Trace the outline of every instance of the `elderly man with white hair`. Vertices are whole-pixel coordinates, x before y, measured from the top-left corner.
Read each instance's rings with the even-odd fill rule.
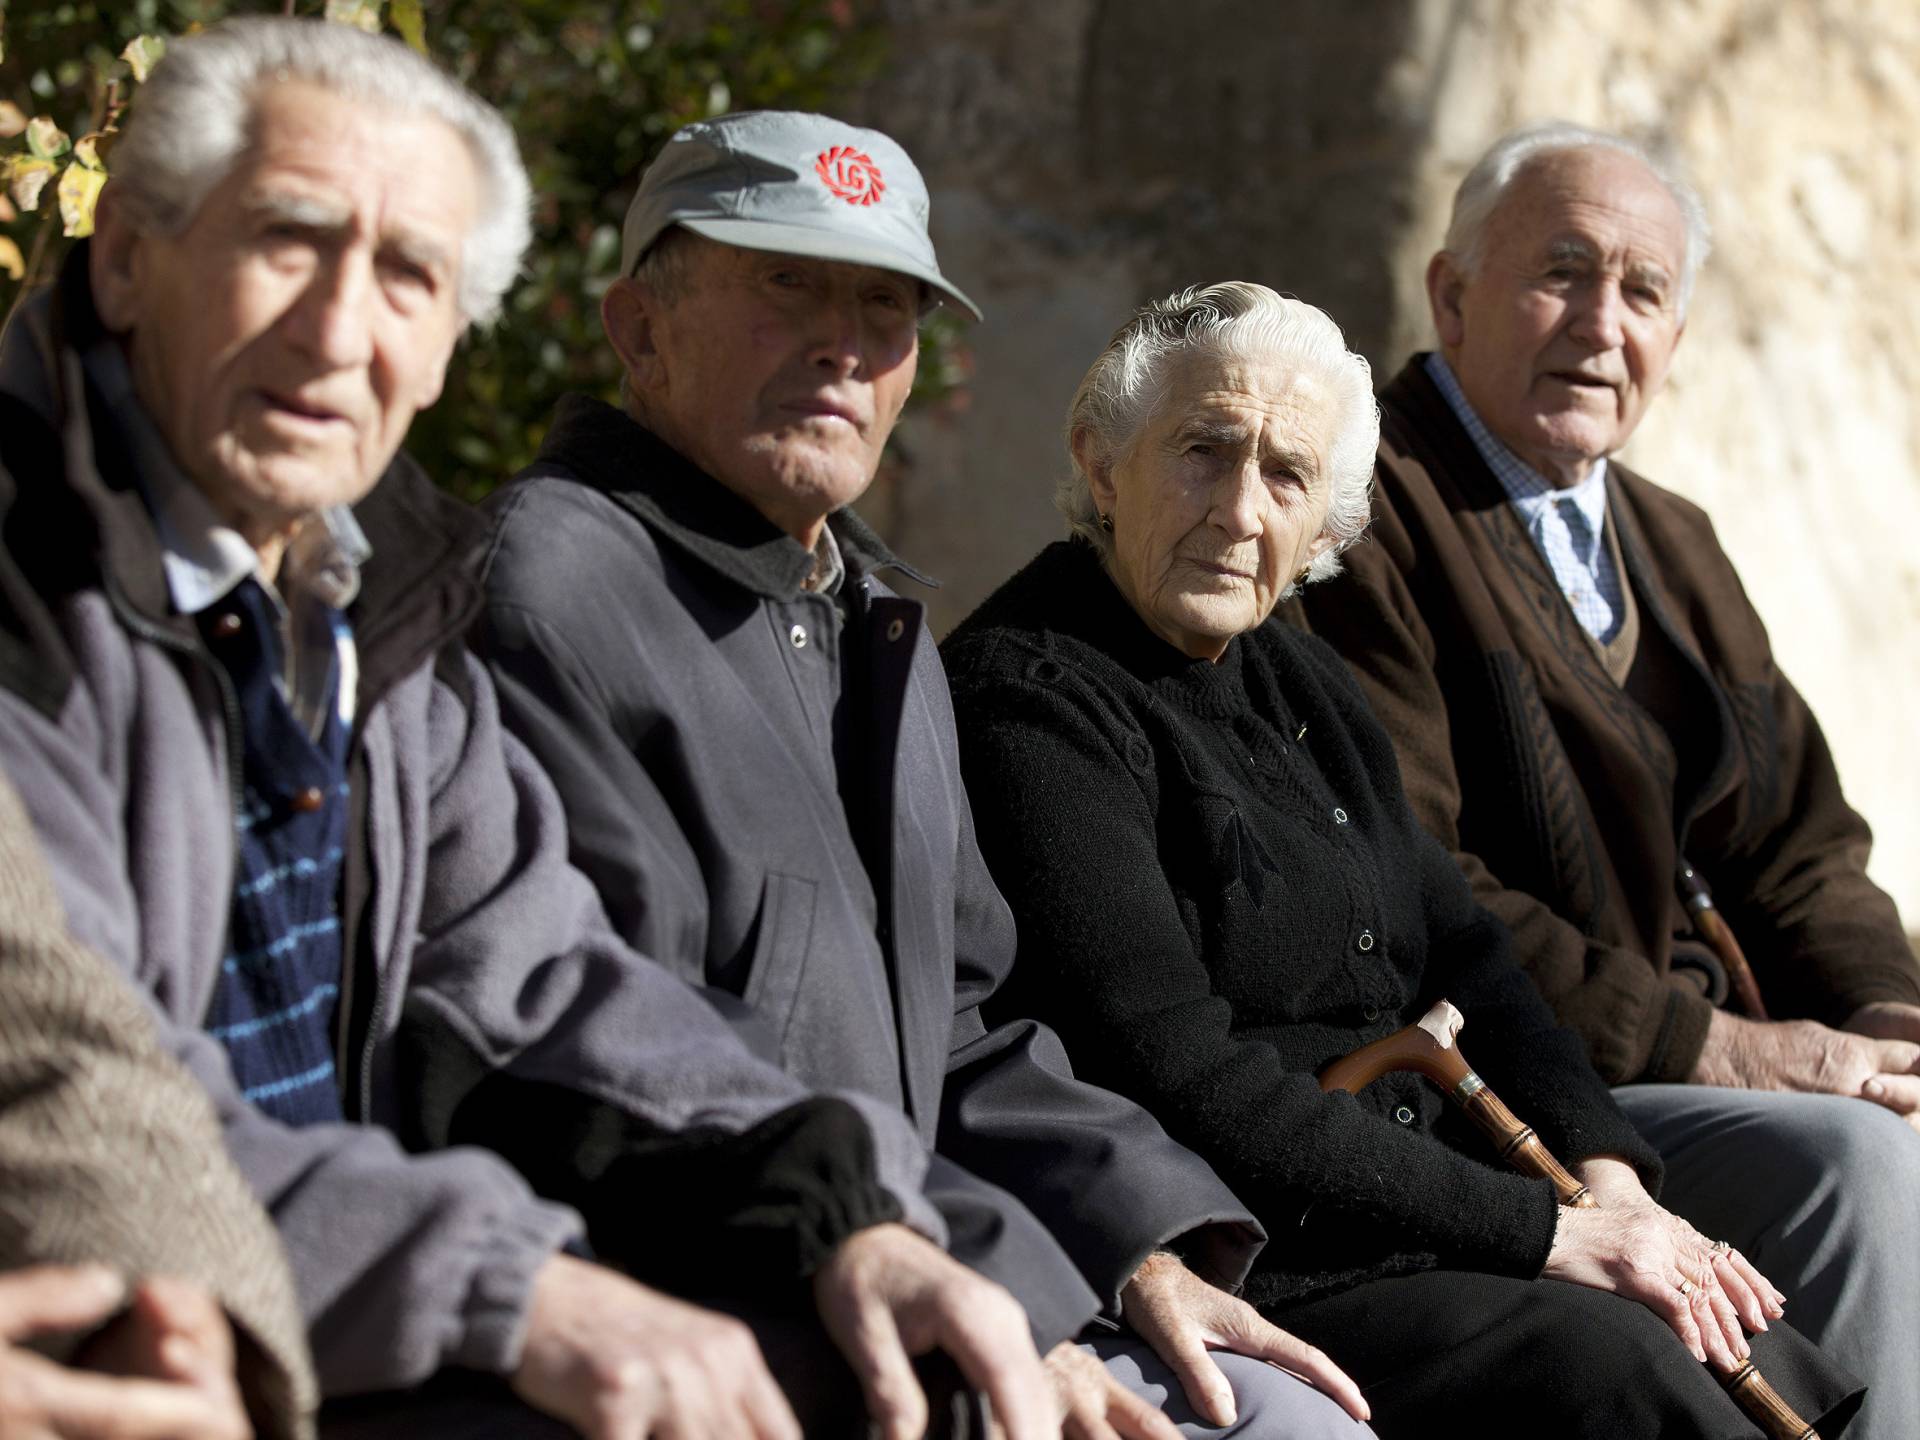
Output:
[[[944,1254],[945,1224],[922,1195],[923,1149],[903,1115],[863,1098],[819,1096],[748,1051],[708,1002],[615,936],[588,881],[568,865],[561,807],[540,768],[501,730],[492,683],[460,641],[479,598],[470,567],[485,528],[397,450],[413,416],[438,396],[452,346],[496,310],[528,239],[528,181],[500,116],[401,44],[315,21],[231,21],[176,44],[137,97],[91,239],[9,335],[0,367],[0,764],[24,798],[74,935],[131,976],[219,1112],[229,1153],[271,1211],[289,1256],[326,1395],[385,1397],[325,1423],[528,1436],[571,1426],[591,1437],[798,1437],[801,1428],[746,1325],[642,1285],[620,1270],[749,1307],[782,1305],[804,1335],[813,1308],[857,1320],[836,1332],[851,1365],[899,1378],[913,1349],[943,1343],[1000,1363],[993,1393],[1010,1436],[1049,1434],[1052,1411],[1017,1308]],[[507,1127],[524,1173],[474,1147]]]
[[[1704,513],[1614,461],[1667,378],[1709,238],[1702,202],[1668,163],[1618,136],[1556,122],[1516,132],[1496,143],[1461,182],[1446,242],[1426,273],[1439,350],[1416,357],[1385,387],[1372,541],[1349,553],[1349,576],[1305,596],[1305,621],[1351,663],[1395,743],[1415,812],[1455,853],[1481,901],[1513,929],[1518,956],[1668,1165],[1667,1200],[1680,1214],[1763,1261],[1797,1324],[1871,1384],[1857,1434],[1908,1434],[1920,1409],[1920,1134],[1920,972],[1893,904],[1865,875],[1869,830],[1845,800],[1814,715],[1776,666],[1765,631]]]

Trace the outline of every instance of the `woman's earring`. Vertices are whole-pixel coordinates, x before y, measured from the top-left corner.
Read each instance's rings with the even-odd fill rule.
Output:
[[[1099,517],[1099,526],[1103,532],[1111,535],[1114,531],[1114,524],[1110,513],[1101,513]]]
[[[1311,572],[1311,565],[1302,568],[1300,572],[1295,576],[1294,584],[1296,588],[1303,586],[1307,583]]]

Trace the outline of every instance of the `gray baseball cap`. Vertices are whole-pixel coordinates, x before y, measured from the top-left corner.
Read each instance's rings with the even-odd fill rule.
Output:
[[[922,178],[904,149],[884,134],[817,114],[760,110],[688,124],[675,133],[643,176],[623,224],[622,275],[630,275],[646,251],[668,227],[678,224],[709,239],[739,247],[875,266],[917,278],[979,319],[980,309],[941,273],[928,232],[929,198]]]

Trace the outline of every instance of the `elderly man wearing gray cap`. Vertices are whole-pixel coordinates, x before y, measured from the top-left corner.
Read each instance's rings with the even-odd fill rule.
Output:
[[[646,173],[626,221],[622,274],[602,302],[606,333],[625,365],[625,411],[579,396],[563,401],[536,464],[497,496],[478,646],[492,667],[508,723],[546,764],[568,808],[573,852],[628,940],[726,998],[743,1028],[805,1083],[877,1096],[911,1116],[930,1154],[925,1193],[944,1221],[950,1253],[1021,1300],[1073,1435],[1169,1436],[1215,1424],[1296,1437],[1354,1433],[1367,1408],[1343,1373],[1228,1294],[1264,1237],[1215,1175],[1134,1105],[1077,1081],[1055,1036],[1032,1021],[987,1027],[978,1008],[1006,979],[1015,951],[1012,921],[981,860],[960,779],[947,688],[918,603],[894,594],[881,572],[917,577],[846,507],[868,487],[913,381],[919,317],[937,303],[979,312],[941,272],[927,232],[928,196],[910,158],[886,136],[816,115],[756,112],[685,127]],[[870,1409],[891,1434],[914,1433],[921,1411],[900,1376],[863,1372]],[[907,1337],[911,1349],[968,1342],[972,1319],[947,1306],[949,1335]],[[861,1322],[829,1305],[822,1312],[837,1335]],[[1126,1327],[1074,1343],[1103,1314]],[[1270,1359],[1310,1378],[1325,1394],[1262,1362]]]

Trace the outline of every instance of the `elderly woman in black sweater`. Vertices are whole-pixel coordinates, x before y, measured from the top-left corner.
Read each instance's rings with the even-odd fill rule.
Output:
[[[1752,1265],[1657,1206],[1660,1164],[1509,955],[1507,936],[1405,804],[1390,743],[1333,651],[1268,617],[1295,584],[1328,577],[1365,525],[1378,421],[1367,368],[1318,309],[1238,282],[1186,292],[1144,309],[1120,331],[1081,384],[1068,421],[1073,469],[1059,496],[1074,537],[1049,547],[981,607],[945,644],[979,839],[1022,928],[1018,988],[1006,1001],[1059,1027],[1083,1075],[1139,1099],[1232,1185],[1273,1236],[1246,1287],[1249,1300],[1346,1366],[1368,1393],[1379,1433],[1428,1433],[1445,1406],[1487,1433],[1727,1436],[1754,1432],[1699,1359],[1727,1372],[1748,1353],[1801,1413],[1845,1421],[1851,1382],[1779,1320],[1782,1298]],[[1313,1074],[1328,1062],[1406,1024],[1444,996],[1464,1011],[1475,1067],[1594,1191],[1600,1209],[1560,1209],[1547,1183],[1512,1172],[1446,1115],[1438,1092],[1410,1075],[1389,1076],[1356,1096],[1320,1093]]]

